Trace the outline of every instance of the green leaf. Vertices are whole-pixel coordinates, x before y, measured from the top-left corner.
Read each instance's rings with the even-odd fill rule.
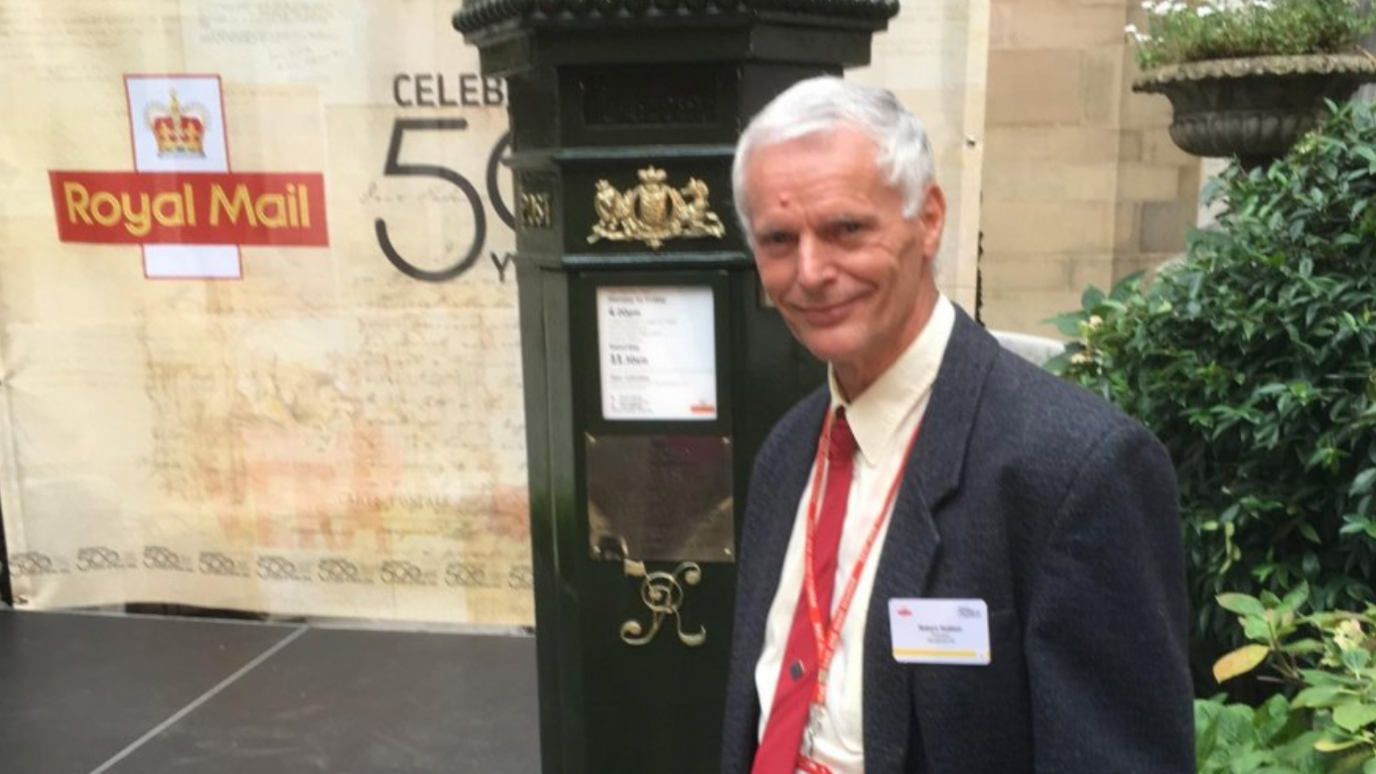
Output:
[[[1219,731],[1219,716],[1222,706],[1220,702],[1200,699],[1196,699],[1194,705],[1194,714],[1196,745],[1196,768],[1202,770],[1205,762],[1213,751]]]
[[[1327,771],[1333,774],[1355,774],[1367,759],[1371,757],[1371,751],[1362,747],[1358,747],[1348,752],[1329,765]],[[1273,774],[1281,774],[1277,772]]]
[[[1103,303],[1106,297],[1104,292],[1093,286],[1089,286],[1083,293],[1081,299],[1081,305],[1086,310],[1092,309]]]
[[[1283,612],[1293,611],[1298,609],[1300,605],[1307,601],[1309,596],[1309,585],[1303,581],[1299,585],[1286,594],[1278,608]],[[1312,532],[1313,528],[1306,523],[1301,523],[1299,528],[1302,532],[1307,529]],[[1312,542],[1320,542],[1315,534]]]
[[[1321,686],[1311,686],[1299,692],[1292,701],[1292,706],[1299,708],[1325,708],[1334,706],[1340,698],[1351,695],[1347,689],[1339,685],[1325,685]]]
[[[1376,467],[1364,469],[1355,476],[1348,492],[1349,496],[1360,496],[1371,492],[1376,481]]]
[[[1318,575],[1320,570],[1320,563],[1317,555],[1311,551],[1306,551],[1301,558],[1301,567],[1305,575],[1309,577],[1313,577]]]
[[[1050,324],[1055,326],[1058,332],[1065,336],[1077,338],[1080,336],[1080,323],[1087,318],[1082,312],[1069,312],[1041,321],[1044,323]]]
[[[1364,704],[1350,704],[1334,708],[1333,719],[1336,724],[1347,731],[1356,731],[1376,721],[1376,705]]]
[[[1217,603],[1226,610],[1245,616],[1259,616],[1265,614],[1265,608],[1257,598],[1249,595],[1238,593],[1227,593],[1216,596]]]
[[[1308,523],[1302,522],[1298,525],[1298,529],[1303,537],[1313,543],[1322,545],[1322,541],[1317,531]]]
[[[1280,648],[1281,651],[1293,655],[1299,655],[1322,652],[1324,649],[1322,642],[1314,639],[1302,639],[1288,642]]]
[[[1344,650],[1341,655],[1341,660],[1346,667],[1353,671],[1358,671],[1366,669],[1371,664],[1371,652],[1361,648],[1355,648],[1348,650]]]
[[[1264,645],[1254,644],[1249,644],[1230,652],[1216,661],[1213,667],[1213,674],[1216,681],[1220,684],[1228,680],[1251,671],[1264,662],[1270,652],[1270,648]]]
[[[1325,737],[1314,744],[1314,749],[1323,752],[1336,752],[1353,747],[1361,743],[1360,739],[1337,740]]]
[[[1049,359],[1043,364],[1043,368],[1047,371],[1055,375],[1063,375],[1070,364],[1070,359],[1071,355],[1069,351],[1063,351]]]
[[[1126,302],[1139,292],[1145,274],[1145,270],[1138,270],[1120,279],[1113,287],[1109,296],[1110,301]]]

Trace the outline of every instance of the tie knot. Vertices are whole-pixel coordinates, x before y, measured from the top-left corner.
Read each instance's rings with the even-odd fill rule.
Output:
[[[837,409],[830,431],[828,447],[828,458],[831,463],[850,464],[857,448],[857,443],[845,415],[845,409],[842,407]]]

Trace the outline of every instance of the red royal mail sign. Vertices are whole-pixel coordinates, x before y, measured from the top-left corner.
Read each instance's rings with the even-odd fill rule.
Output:
[[[58,235],[61,242],[140,246],[145,276],[150,279],[243,279],[241,246],[328,247],[323,174],[302,172],[239,172],[232,169],[220,79],[218,75],[174,74],[163,75],[127,74],[124,79],[135,168],[123,171],[51,170],[49,176]]]
[[[190,172],[162,173],[70,171],[49,172],[59,237],[64,242],[119,244],[328,246],[323,175],[316,173],[212,173]]]

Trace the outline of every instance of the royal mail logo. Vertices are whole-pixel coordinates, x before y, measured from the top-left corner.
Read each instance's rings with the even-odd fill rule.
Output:
[[[328,245],[323,175],[309,172],[231,172],[219,76],[129,76],[125,79],[134,154],[134,171],[50,171],[50,181],[60,241],[99,244],[139,244],[143,250],[145,275],[151,278],[241,278],[240,246],[323,247]]]
[[[51,171],[61,241],[110,244],[252,245],[321,246],[327,244],[324,229],[325,216],[319,174],[204,173],[184,174]]]

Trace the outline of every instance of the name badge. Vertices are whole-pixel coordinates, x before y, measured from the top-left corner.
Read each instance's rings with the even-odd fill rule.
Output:
[[[903,663],[962,665],[987,665],[992,661],[987,604],[981,599],[919,599],[890,599],[889,606],[893,656],[896,660]]]

